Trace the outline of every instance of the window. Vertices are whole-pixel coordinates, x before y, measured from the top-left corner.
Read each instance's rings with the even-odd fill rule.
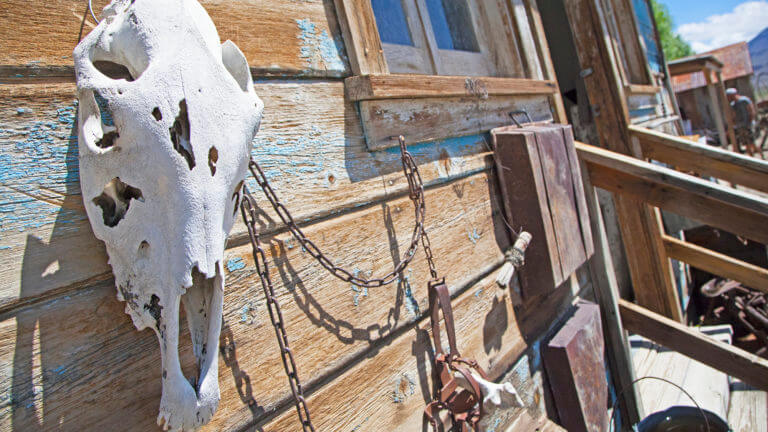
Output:
[[[632,92],[649,93],[657,92],[659,88],[656,84],[655,74],[663,73],[664,67],[664,61],[656,35],[656,31],[653,17],[648,0],[602,0],[604,8],[607,12],[606,17],[609,32],[613,35],[614,51],[618,60],[619,70],[625,84]]]
[[[481,133],[510,123],[509,112],[523,109],[537,122],[565,121],[565,115],[536,1],[531,0],[334,0],[353,75],[345,80],[346,99],[358,104],[358,110],[369,150],[379,150],[398,145],[392,136],[403,135],[409,144]]]
[[[657,38],[651,7],[647,0],[633,0],[636,19],[637,19],[638,29],[644,43],[646,50],[646,54],[651,70],[656,73],[663,73],[663,68],[664,60]]]
[[[516,41],[509,37],[509,32],[500,31],[511,24],[512,18],[503,2],[482,2],[478,0],[371,0],[372,8],[382,45],[385,59],[390,73],[399,73],[433,75],[460,75],[497,77],[501,76],[516,77],[525,76]],[[496,41],[491,37],[494,33]]]

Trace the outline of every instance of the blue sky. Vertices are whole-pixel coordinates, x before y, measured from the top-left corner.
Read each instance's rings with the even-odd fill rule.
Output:
[[[669,9],[677,26],[684,24],[699,22],[706,20],[706,18],[712,15],[726,13],[731,11],[739,4],[745,2],[742,0],[661,0],[660,2],[665,4]]]
[[[702,52],[741,41],[749,41],[768,25],[768,0],[660,0],[660,2],[666,4],[675,22],[676,30],[692,47],[697,52]]]

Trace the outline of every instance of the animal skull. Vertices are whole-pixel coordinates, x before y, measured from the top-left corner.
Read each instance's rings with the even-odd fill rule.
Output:
[[[253,89],[251,73],[244,55],[231,40],[221,44],[215,25],[197,0],[114,0],[103,10],[100,23],[74,50],[79,105],[78,128],[81,187],[85,206],[95,235],[105,243],[116,282],[118,299],[127,303],[125,309],[138,329],[152,328],[158,337],[162,359],[162,395],[157,423],[170,430],[194,430],[210,420],[218,406],[218,346],[221,326],[224,277],[222,262],[226,239],[235,219],[252,146],[252,140],[259,127],[263,105]],[[178,352],[180,303],[184,306],[198,367],[197,376],[186,380],[181,369]]]

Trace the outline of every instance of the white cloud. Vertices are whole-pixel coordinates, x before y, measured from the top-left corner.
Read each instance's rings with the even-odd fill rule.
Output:
[[[718,15],[711,15],[702,22],[680,25],[677,31],[685,40],[689,42],[694,50],[698,53],[710,50],[741,41],[749,41],[768,25],[768,0],[760,1],[747,1],[736,6],[732,12]]]

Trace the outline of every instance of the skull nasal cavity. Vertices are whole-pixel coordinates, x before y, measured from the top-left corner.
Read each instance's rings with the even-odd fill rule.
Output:
[[[130,201],[133,199],[143,202],[144,200],[141,190],[126,184],[117,177],[106,184],[102,193],[91,201],[102,209],[103,223],[109,227],[114,227],[123,219],[130,206]]]
[[[174,122],[173,126],[169,130],[174,149],[186,160],[190,170],[194,168],[195,164],[195,160],[193,150],[190,141],[190,125],[187,110],[186,100],[184,99],[179,104],[180,111]]]
[[[211,175],[214,176],[216,172],[216,164],[218,160],[218,152],[216,148],[217,147],[212,147],[209,151],[208,164],[211,171]]]

